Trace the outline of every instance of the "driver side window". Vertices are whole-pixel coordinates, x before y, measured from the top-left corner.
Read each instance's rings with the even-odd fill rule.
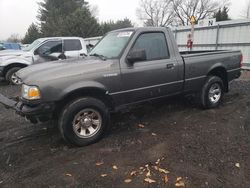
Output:
[[[62,53],[62,41],[49,41],[45,43],[36,50],[37,54],[42,55],[49,55],[53,53]]]
[[[136,41],[132,49],[131,49],[132,51],[141,50],[145,50],[147,59],[147,61],[164,59],[168,59],[169,57],[169,52],[166,39],[165,34],[161,32],[156,32],[158,33],[144,33],[139,36]]]

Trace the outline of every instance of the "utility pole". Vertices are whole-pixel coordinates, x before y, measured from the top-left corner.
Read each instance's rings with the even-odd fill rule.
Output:
[[[249,13],[250,15],[250,2],[248,2],[247,9],[247,16],[246,14],[248,20],[249,16],[250,17]]]
[[[190,20],[191,26],[191,34],[188,35],[187,47],[188,47],[191,52],[193,48],[194,34],[194,28],[196,21],[196,20],[195,16],[191,16]]]

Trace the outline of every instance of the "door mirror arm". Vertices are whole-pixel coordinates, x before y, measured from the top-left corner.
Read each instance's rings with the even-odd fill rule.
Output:
[[[39,55],[38,50],[37,48],[35,51],[34,49],[34,55]]]

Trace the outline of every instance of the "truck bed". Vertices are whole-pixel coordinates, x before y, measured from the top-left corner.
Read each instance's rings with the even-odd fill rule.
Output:
[[[213,69],[217,67],[224,67],[225,73],[226,75],[227,73],[228,81],[230,81],[239,77],[240,73],[240,69],[241,53],[240,51],[232,51],[218,50],[215,50],[211,51],[188,51],[180,52],[180,53],[185,65],[184,77],[185,79],[185,91],[191,91],[196,89],[201,88],[207,77],[208,72]]]

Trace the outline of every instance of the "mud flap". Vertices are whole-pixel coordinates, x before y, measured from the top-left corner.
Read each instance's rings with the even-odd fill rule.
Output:
[[[8,98],[5,96],[1,94],[0,95],[0,104],[4,105],[6,108],[12,108],[10,109],[16,110],[16,106],[18,102],[12,99]]]

